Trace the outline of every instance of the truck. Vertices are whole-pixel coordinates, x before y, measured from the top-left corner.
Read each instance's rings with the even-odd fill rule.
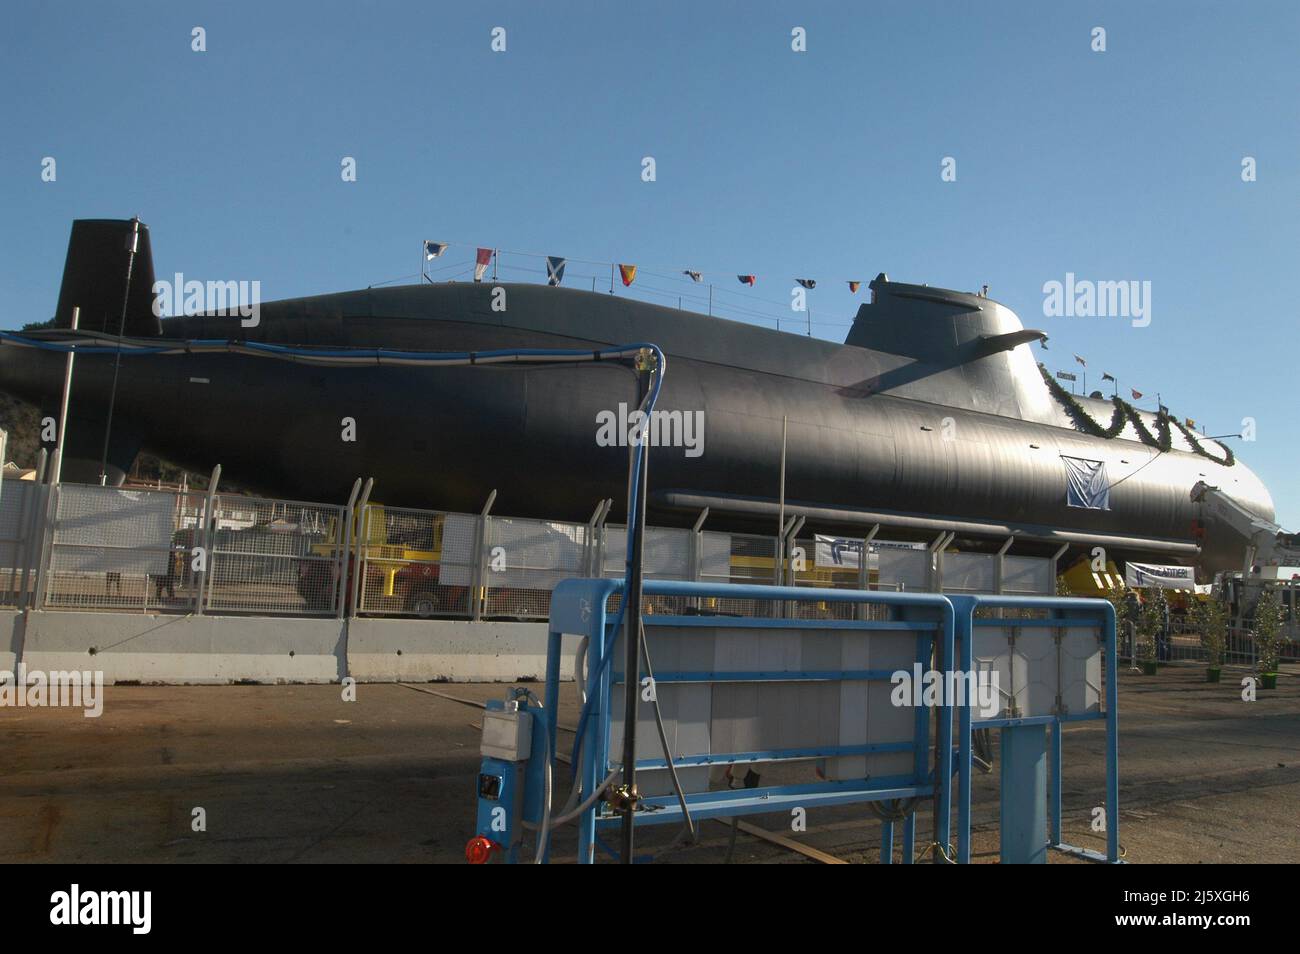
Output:
[[[1263,519],[1242,506],[1217,487],[1198,480],[1191,492],[1191,500],[1201,506],[1201,517],[1197,522],[1203,526],[1210,520],[1229,528],[1242,539],[1245,554],[1242,569],[1217,573],[1214,583],[1214,592],[1227,603],[1235,629],[1243,629],[1253,617],[1255,607],[1265,590],[1271,588],[1276,591],[1288,617],[1286,639],[1297,640],[1297,611],[1300,607],[1300,533],[1289,533],[1271,521]]]

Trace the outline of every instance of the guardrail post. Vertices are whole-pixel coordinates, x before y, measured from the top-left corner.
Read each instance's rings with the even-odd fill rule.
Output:
[[[613,498],[606,498],[604,509],[596,526],[596,548],[595,565],[592,576],[599,578],[605,575],[605,560],[607,536],[606,524],[613,505]]]
[[[797,518],[791,516],[781,527],[774,543],[775,559],[773,578],[773,586],[784,586],[786,554],[786,539]],[[775,602],[773,608],[773,615],[778,618],[783,618],[785,613],[785,602]]]
[[[792,517],[793,524],[785,534],[784,550],[789,557],[797,550],[797,535],[801,530],[806,520],[803,515],[796,518]],[[797,579],[793,560],[788,558],[784,569],[784,574],[781,585],[797,586]],[[787,601],[782,616],[791,616],[794,612],[795,605],[794,601]],[[808,554],[804,554],[805,562]]]
[[[37,532],[44,534],[44,526],[40,518],[42,497],[50,492],[42,489],[49,454],[43,447],[39,452],[34,482],[30,492],[25,496],[30,496],[30,514],[25,521],[19,521],[26,524],[23,541],[23,564],[21,570],[19,597],[16,604],[18,609],[23,610],[29,608],[34,602],[34,593],[28,594],[28,583],[36,584],[31,577],[31,569],[37,565],[37,560],[43,559],[43,550],[37,547]],[[44,497],[44,502],[48,505],[48,498]]]
[[[1055,595],[1057,582],[1059,560],[1069,548],[1069,544],[1062,544],[1050,559],[1051,571],[1051,582],[1052,590],[1050,595]]]
[[[488,553],[488,530],[491,509],[497,496],[497,489],[492,489],[479,516],[477,538],[475,542],[474,559],[470,597],[471,602],[470,611],[471,621],[481,621],[486,596],[484,592],[486,571],[485,564]]]
[[[927,587],[928,591],[937,593],[942,591],[942,570],[943,552],[955,536],[955,532],[941,532],[930,545],[928,549],[929,557],[927,564]]]
[[[354,517],[354,509],[361,490],[362,480],[358,477],[354,481],[347,504],[343,512],[342,545],[336,558],[334,596],[336,619],[342,620],[345,616],[346,604],[344,595],[347,591],[345,587],[348,576],[352,544],[352,532]]]
[[[205,585],[213,568],[214,558],[211,545],[217,529],[214,508],[216,495],[222,468],[218,463],[211,473],[202,516],[202,525],[199,536],[200,541],[199,545],[203,558],[201,570],[195,576],[196,591],[194,613],[198,616],[204,615],[205,602],[204,593]]]
[[[703,543],[702,528],[710,512],[710,508],[706,507],[701,511],[692,528],[689,540],[688,565],[688,579],[693,582],[700,582],[702,575],[702,548]],[[688,600],[688,605],[698,610],[701,606],[700,598],[693,597]]]
[[[1005,589],[1005,557],[1014,542],[1015,537],[1008,537],[997,552],[995,564],[995,573],[994,592],[1001,595]]]
[[[356,558],[350,553],[346,555],[352,571],[348,577],[348,591],[351,595],[350,606],[345,610],[348,618],[354,617],[358,610],[362,584],[368,568],[369,538],[369,502],[375,479],[369,477],[363,486],[358,504],[358,510],[361,520],[356,543]]]
[[[591,517],[587,523],[587,531],[584,543],[584,573],[588,578],[600,576],[597,560],[598,550],[597,535],[608,508],[613,502],[608,499],[602,499],[597,505]]]
[[[870,589],[870,564],[869,557],[871,544],[881,528],[881,524],[875,524],[863,540],[860,554],[858,578],[858,589],[866,591]],[[867,604],[863,603],[855,604],[854,619],[863,620],[867,619]]]
[[[692,527],[688,558],[688,580],[698,582],[701,576],[702,550],[702,528],[711,510],[706,506],[700,513]]]
[[[36,577],[34,583],[33,608],[39,611],[45,608],[49,568],[52,562],[54,546],[54,540],[60,496],[60,485],[46,485],[46,496],[44,514],[40,530],[40,540],[37,552],[39,561],[36,565]],[[60,452],[56,448],[55,455]]]

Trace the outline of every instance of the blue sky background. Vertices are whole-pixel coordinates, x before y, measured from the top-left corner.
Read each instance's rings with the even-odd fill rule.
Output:
[[[266,3],[69,2],[10,6],[0,40],[0,195],[8,220],[0,246],[0,326],[13,327],[52,315],[72,218],[140,216],[151,227],[158,276],[261,280],[264,300],[352,288],[417,273],[422,238],[641,264],[636,293],[662,303],[692,287],[655,274],[696,267],[717,283],[719,313],[795,317],[787,306],[793,277],[815,277],[813,333],[841,340],[860,302],[842,282],[886,271],[893,279],[990,292],[1051,336],[1049,367],[1075,369],[1072,352],[1088,358],[1091,389],[1104,369],[1137,388],[1218,434],[1238,431],[1245,416],[1257,419],[1258,442],[1235,446],[1271,489],[1283,525],[1300,528],[1297,263],[1300,246],[1300,5],[1179,3],[674,3],[316,3],[305,9]],[[1082,279],[1152,281],[1152,323],[1042,317],[1043,283],[1072,271]],[[468,266],[474,250],[456,246],[433,265]],[[567,284],[586,284],[602,269],[573,262]],[[807,28],[808,53],[790,51],[792,27]],[[1241,182],[1242,156],[1258,159],[1258,182]],[[41,157],[57,158],[58,182],[41,182]],[[341,157],[357,158],[358,182],[340,180]],[[489,50],[492,27],[507,28],[507,53]],[[206,28],[208,52],[191,52],[190,29]],[[1092,27],[1106,27],[1108,52],[1091,52]],[[940,181],[942,157],[957,158],[957,182]],[[657,182],[641,181],[641,157],[657,159]],[[502,262],[541,271],[539,259],[503,257]],[[735,282],[739,271],[759,276],[752,292]]]

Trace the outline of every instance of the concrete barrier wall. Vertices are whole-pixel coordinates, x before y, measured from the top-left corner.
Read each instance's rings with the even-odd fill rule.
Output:
[[[21,622],[21,614],[14,610],[0,610],[0,672],[14,672],[15,668]]]
[[[478,622],[438,620],[354,619],[345,624],[334,619],[152,615],[123,613],[45,611],[30,614],[22,660],[30,671],[103,670],[105,683],[221,684],[245,681],[264,683],[328,683],[349,675],[361,682],[403,681],[510,682],[545,678],[547,627],[546,623]],[[22,614],[0,611],[0,670],[14,671]],[[576,637],[566,637],[562,678],[570,679]]]
[[[510,682],[545,678],[548,627],[546,623],[439,621],[357,618],[350,621],[347,646],[348,672],[359,681],[403,681]],[[572,653],[578,637],[566,637],[561,677],[572,679]]]
[[[343,637],[342,622],[332,619],[152,615],[113,613],[39,612],[30,614],[23,658],[28,670],[102,669],[106,683],[137,681],[144,683],[226,683],[239,681],[320,683],[338,681],[342,675]]]

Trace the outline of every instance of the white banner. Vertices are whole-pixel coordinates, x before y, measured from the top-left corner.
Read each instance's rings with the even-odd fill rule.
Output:
[[[859,567],[863,542],[863,538],[844,538],[827,535],[816,534],[814,562],[817,567],[848,569],[855,569]],[[871,557],[881,549],[901,550],[925,550],[926,544],[922,542],[915,543],[909,542],[873,541],[870,546]],[[874,567],[877,562],[869,557],[869,568]]]
[[[1126,584],[1130,587],[1153,587],[1165,589],[1174,589],[1191,590],[1195,588],[1194,567],[1171,565],[1155,565],[1130,562],[1126,564],[1125,573]]]

